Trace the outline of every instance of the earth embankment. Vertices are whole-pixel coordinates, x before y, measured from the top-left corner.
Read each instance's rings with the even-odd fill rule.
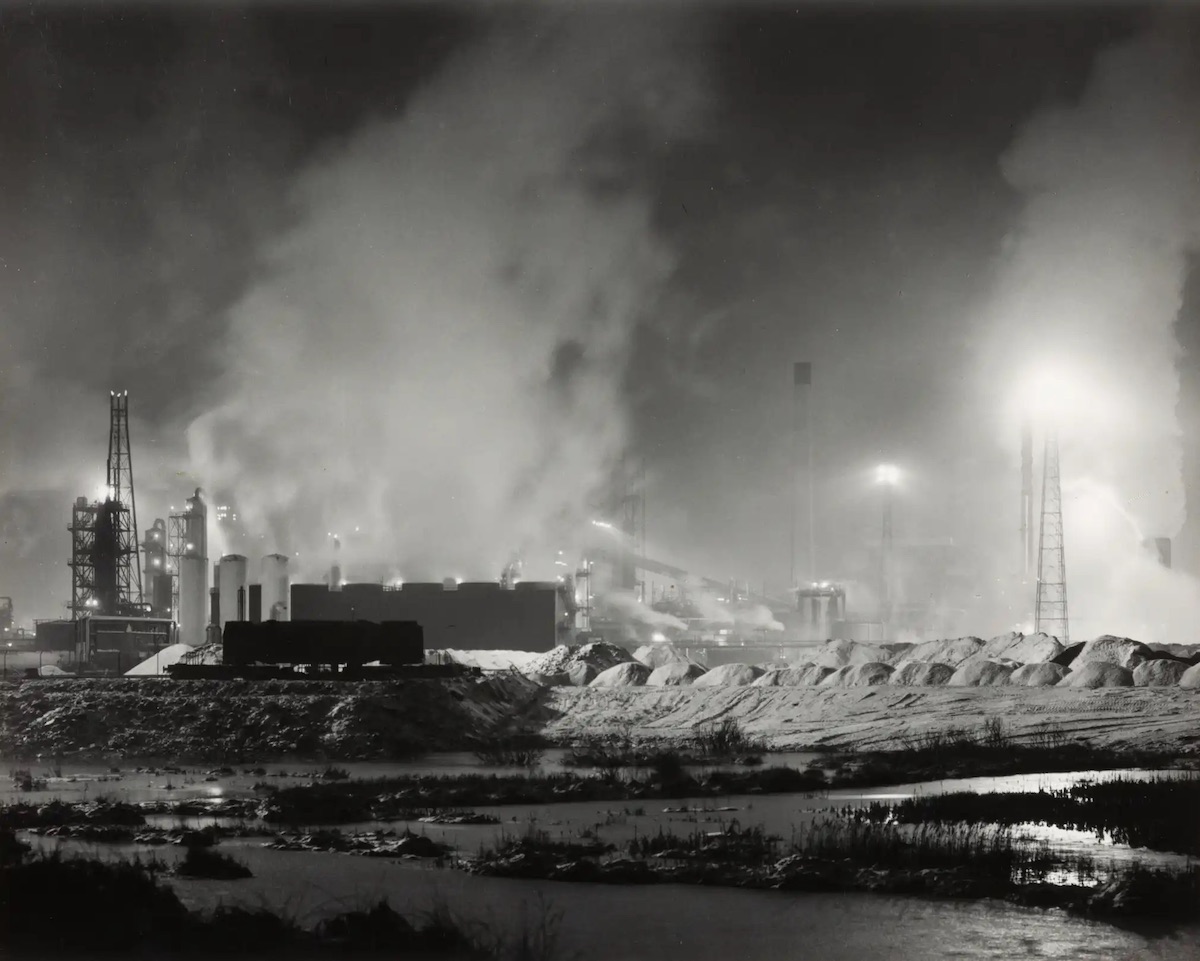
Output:
[[[0,744],[6,757],[61,756],[163,757],[201,760],[260,761],[291,756],[348,760],[390,759],[424,751],[466,749],[473,735],[503,722],[519,721],[535,729],[550,719],[542,686],[520,676],[507,674],[481,678],[425,679],[353,683],[318,681],[198,681],[114,679],[75,679],[31,682],[0,687]]]
[[[735,718],[747,734],[765,740],[774,750],[817,747],[892,750],[921,735],[979,728],[988,718],[999,717],[1013,739],[1044,737],[1049,729],[1065,739],[1094,745],[1200,753],[1200,698],[1195,691],[1166,688],[1087,689],[986,687],[956,688],[787,688],[751,686],[723,688],[693,688],[553,689],[545,705],[558,717],[548,722],[544,733],[560,743],[583,737],[630,732],[642,738],[668,741],[689,737],[697,727]]]

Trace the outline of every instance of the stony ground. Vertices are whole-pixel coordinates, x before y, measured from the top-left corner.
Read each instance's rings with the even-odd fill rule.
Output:
[[[978,730],[989,717],[1001,717],[1008,733],[1016,738],[1040,736],[1050,729],[1072,740],[1104,746],[1200,752],[1200,691],[1171,688],[1134,688],[1087,690],[1056,688],[897,688],[879,687],[848,689],[735,687],[724,688],[554,688],[546,704],[559,716],[546,724],[545,733],[558,741],[629,731],[636,736],[669,740],[686,736],[696,727],[734,717],[750,735],[764,738],[773,749],[801,749],[817,745],[883,750],[903,747],[907,738],[954,729]]]
[[[179,681],[166,679],[59,680],[0,685],[0,752],[7,757],[60,756],[117,756],[239,761],[301,756],[339,760],[396,758],[422,751],[468,748],[471,735],[502,720],[521,719],[538,728],[551,716],[542,705],[542,688],[518,675],[481,678],[354,683],[316,682]]]

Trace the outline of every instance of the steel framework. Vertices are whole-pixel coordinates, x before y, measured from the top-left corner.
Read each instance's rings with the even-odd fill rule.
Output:
[[[1057,434],[1054,430],[1047,432],[1044,449],[1042,498],[1035,610],[1035,630],[1057,637],[1064,645],[1069,644],[1069,632],[1059,454]]]
[[[96,524],[100,506],[81,497],[76,500],[72,513],[72,521],[69,529],[72,536],[72,558],[69,565],[72,571],[72,599],[70,605],[73,620],[95,613],[99,606],[96,578],[95,560]]]
[[[132,614],[141,608],[143,597],[135,497],[129,437],[128,412],[128,391],[120,393],[110,392],[110,426],[107,468],[107,504],[113,527],[116,568],[116,610],[104,613]]]

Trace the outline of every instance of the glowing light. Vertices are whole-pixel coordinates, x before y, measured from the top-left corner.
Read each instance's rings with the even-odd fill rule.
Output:
[[[651,640],[655,642],[665,642],[667,639],[664,633],[655,631],[651,636]]]
[[[1052,423],[1058,426],[1068,426],[1073,423],[1087,423],[1098,417],[1104,417],[1103,410],[1112,407],[1105,392],[1096,389],[1078,367],[1057,363],[1046,362],[1031,370],[1018,385],[1018,396],[1024,414],[1035,418],[1043,423]]]
[[[613,528],[613,525],[609,522],[598,520],[592,520],[591,522],[594,526],[610,530]]]
[[[877,467],[875,473],[876,481],[881,484],[888,486],[893,486],[897,484],[902,476],[900,470],[897,466],[890,464],[882,464]]]

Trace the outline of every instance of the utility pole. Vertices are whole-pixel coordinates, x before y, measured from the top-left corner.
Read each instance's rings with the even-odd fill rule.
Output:
[[[1056,430],[1050,429],[1047,433],[1044,450],[1042,500],[1035,608],[1035,631],[1055,636],[1064,645],[1069,644],[1069,635],[1060,472],[1058,439]]]

